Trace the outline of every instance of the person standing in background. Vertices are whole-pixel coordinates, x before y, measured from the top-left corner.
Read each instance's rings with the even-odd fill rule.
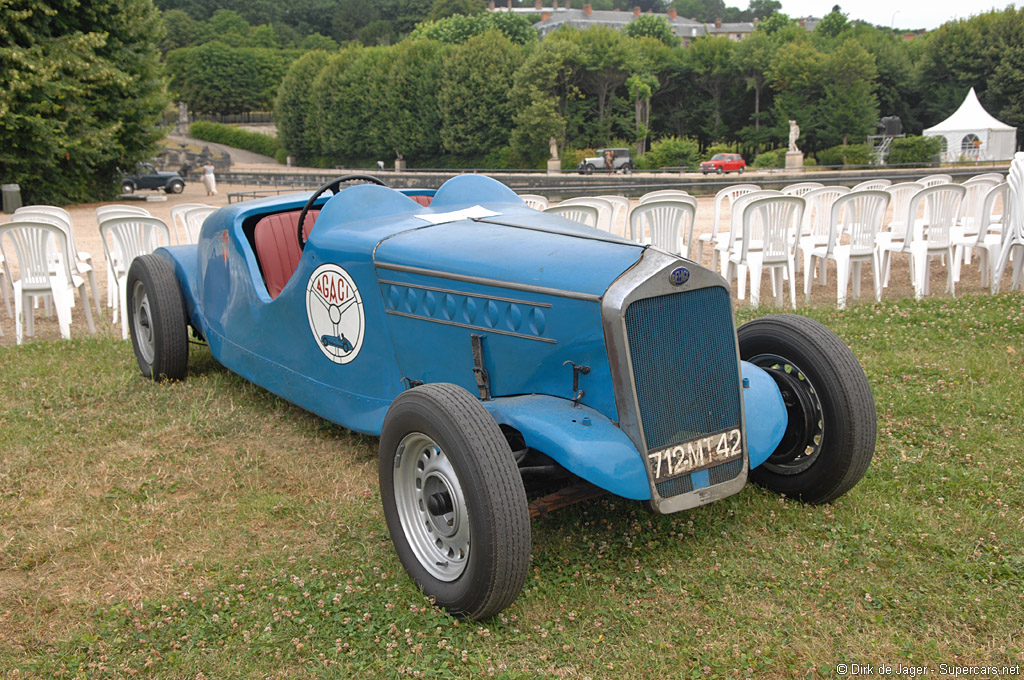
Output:
[[[203,173],[202,177],[203,183],[206,189],[207,196],[216,195],[216,179],[214,173],[214,166],[210,160],[207,160],[203,167]]]

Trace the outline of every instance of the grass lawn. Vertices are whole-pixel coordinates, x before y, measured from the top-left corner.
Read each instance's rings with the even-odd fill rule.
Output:
[[[284,677],[833,678],[838,664],[928,666],[932,678],[950,666],[1009,666],[1024,671],[1024,296],[1005,294],[856,305],[842,314],[829,307],[802,310],[833,328],[861,359],[875,393],[880,441],[864,481],[833,505],[810,507],[752,486],[717,504],[669,516],[650,515],[639,504],[608,496],[569,508],[533,525],[532,571],[514,606],[487,623],[458,621],[431,606],[409,580],[394,553],[384,524],[376,481],[376,443],[318,419],[225,371],[202,349],[192,348],[192,375],[183,383],[155,385],[139,377],[129,343],[106,338],[0,347],[0,677],[63,677],[251,678]]]

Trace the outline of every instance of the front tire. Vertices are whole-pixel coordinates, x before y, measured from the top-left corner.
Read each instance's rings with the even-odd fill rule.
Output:
[[[130,182],[123,182],[121,186],[122,194],[130,194],[134,193],[135,189],[135,185]]]
[[[419,587],[440,606],[455,615],[477,620],[491,617],[510,605],[520,593],[528,572],[531,542],[528,508],[524,488],[511,449],[498,426],[480,402],[461,387],[437,382],[403,392],[392,404],[385,419],[380,440],[379,479],[385,518],[399,559]]]
[[[167,188],[167,193],[178,194],[182,193],[184,189],[184,182],[176,180],[170,183]]]
[[[789,414],[789,425],[781,443],[764,464],[750,471],[750,479],[766,488],[815,504],[830,502],[848,492],[865,474],[875,449],[877,418],[873,396],[863,369],[847,345],[820,323],[798,315],[772,315],[743,324],[737,331],[741,358],[766,370],[778,384]]]
[[[187,317],[180,287],[171,264],[160,256],[150,254],[137,257],[131,264],[127,278],[127,309],[124,313],[130,314],[129,324],[132,343],[139,367],[144,376],[159,382],[165,379],[180,380],[186,377],[188,362],[188,344]]]

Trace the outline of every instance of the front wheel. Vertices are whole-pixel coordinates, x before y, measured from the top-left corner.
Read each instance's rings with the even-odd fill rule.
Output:
[[[737,331],[741,358],[766,370],[779,386],[789,419],[788,427],[778,447],[762,465],[750,471],[750,479],[766,488],[815,504],[833,501],[851,489],[865,473],[873,455],[876,438],[876,410],[870,386],[858,361],[846,344],[820,323],[798,315],[772,315],[743,324]]]
[[[166,190],[167,193],[179,194],[183,192],[184,188],[184,182],[175,180],[169,184]]]
[[[188,354],[187,316],[180,287],[171,264],[158,255],[148,254],[136,258],[131,264],[127,278],[127,309],[123,312],[129,314],[130,335],[137,361],[143,376],[159,382],[165,379],[180,380],[187,374]]]
[[[403,392],[391,405],[384,422],[380,441],[379,478],[385,518],[399,559],[419,587],[439,605],[455,615],[476,619],[489,618],[511,604],[520,593],[528,572],[531,539],[527,499],[514,456],[499,427],[480,402],[461,387],[437,382]]]
[[[631,163],[627,163],[622,166],[623,173],[626,174],[631,174],[633,170],[633,166]]]
[[[135,189],[135,185],[131,182],[123,182],[121,186],[122,194],[130,194],[134,193]]]

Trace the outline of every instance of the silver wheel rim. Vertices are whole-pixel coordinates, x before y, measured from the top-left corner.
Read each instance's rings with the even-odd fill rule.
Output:
[[[418,562],[433,578],[448,582],[456,580],[465,571],[470,551],[470,529],[466,500],[460,481],[448,457],[435,441],[425,434],[414,432],[405,436],[399,445],[393,475],[396,509],[405,536]]]
[[[133,304],[132,315],[132,320],[135,332],[136,347],[146,363],[153,364],[155,355],[152,319],[150,305],[144,284],[140,281],[136,281],[133,288],[131,299]]]

